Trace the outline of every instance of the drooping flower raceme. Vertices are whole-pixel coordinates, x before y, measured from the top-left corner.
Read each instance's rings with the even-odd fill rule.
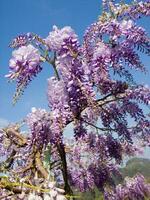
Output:
[[[80,138],[76,141],[74,140],[68,141],[68,146],[66,147],[70,149],[70,150],[67,154],[68,166],[70,181],[73,186],[81,191],[86,191],[90,189],[93,189],[95,186],[102,191],[106,183],[112,184],[113,182],[112,175],[115,174],[119,174],[119,173],[116,166],[109,161],[108,160],[114,159],[119,162],[122,158],[122,153],[123,153],[121,144],[115,139],[111,137],[113,136],[96,135],[93,133],[89,133],[89,134],[84,136],[84,142],[82,138]]]
[[[35,37],[32,33],[28,33],[26,34],[22,34],[13,39],[9,46],[12,48],[18,48],[19,47],[28,45],[34,38]]]
[[[140,200],[144,200],[145,198],[150,196],[150,184],[146,184],[143,176],[142,175],[138,175],[133,178],[126,178],[125,180],[125,184],[123,185],[117,185],[117,186],[113,192],[106,191],[105,196],[105,200],[122,200],[129,199]]]
[[[28,114],[27,119],[26,117],[26,122],[29,127],[31,131],[32,136],[33,144],[38,145],[36,146],[40,149],[44,147],[46,147],[47,144],[49,144],[53,137],[52,133],[51,132],[50,125],[51,127],[51,118],[50,113],[46,112],[46,110],[42,109],[40,109],[32,108],[32,112]]]
[[[61,29],[58,29],[57,26],[53,26],[53,31],[49,33],[48,37],[45,40],[46,45],[48,46],[50,50],[57,51],[61,49],[64,41],[69,38],[73,38],[78,36],[74,33],[74,32],[71,27],[68,26]]]
[[[51,125],[51,130],[53,134],[53,141],[58,140],[60,139],[64,128],[67,123],[71,118],[72,117],[70,107],[68,104],[68,98],[65,86],[63,81],[61,79],[60,81],[55,78],[56,77],[50,77],[52,78],[48,79],[48,92],[47,94],[48,98],[49,106],[51,109],[52,122]]]
[[[89,82],[88,77],[85,72],[84,65],[81,59],[80,58],[80,54],[81,54],[79,42],[77,36],[73,30],[69,27],[64,27],[63,29],[59,29],[55,26],[53,31],[49,33],[49,35],[45,41],[50,49],[50,45],[56,52],[57,58],[56,63],[56,67],[60,74],[60,78],[62,78],[65,90],[64,89],[65,93],[64,96],[67,96],[68,100],[67,99],[67,103],[70,108],[72,115],[70,118],[78,118],[78,116],[81,111],[87,105],[92,106],[95,95],[94,91],[92,87],[92,84]],[[80,130],[76,131],[77,129],[75,131],[77,136],[78,135],[83,135],[79,133],[76,132],[80,132]],[[51,89],[49,89],[50,91],[51,93]]]
[[[16,81],[17,83],[17,89],[19,90],[27,86],[27,85],[32,79],[34,77],[41,71],[40,60],[40,52],[35,47],[30,44],[29,45],[20,47],[16,50],[14,50],[12,54],[12,58],[10,59],[9,66],[11,71],[10,72],[6,77],[10,79],[12,81]]]

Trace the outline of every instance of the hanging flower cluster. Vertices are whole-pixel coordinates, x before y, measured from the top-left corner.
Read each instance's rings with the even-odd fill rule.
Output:
[[[11,70],[10,73],[5,76],[11,80],[9,81],[17,81],[17,90],[16,95],[14,100],[18,98],[18,96],[27,85],[42,69],[40,65],[40,53],[33,45],[29,44],[29,45],[20,47],[16,50],[13,51],[12,56],[9,63],[10,69]]]
[[[50,113],[46,112],[46,110],[42,109],[40,109],[32,108],[32,112],[28,114],[27,119],[26,117],[26,122],[27,124],[30,128],[32,136],[33,144],[36,144],[38,147],[40,149],[47,146],[48,143],[49,145],[50,139],[51,141],[53,137],[52,136],[50,128],[51,124],[51,118]]]
[[[150,184],[146,184],[143,176],[142,175],[138,175],[133,178],[126,178],[125,180],[125,184],[123,185],[117,185],[117,188],[116,186],[115,191],[109,192],[109,191],[105,193],[105,199],[108,200],[123,200],[127,199],[142,200],[142,199],[144,200],[145,198],[150,196]]]

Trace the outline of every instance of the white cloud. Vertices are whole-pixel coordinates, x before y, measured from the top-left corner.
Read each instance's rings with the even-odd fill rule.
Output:
[[[6,127],[9,123],[10,122],[6,119],[2,118],[0,118],[0,128]]]

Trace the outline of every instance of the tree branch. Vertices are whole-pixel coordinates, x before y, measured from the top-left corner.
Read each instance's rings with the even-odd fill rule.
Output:
[[[90,122],[88,122],[82,118],[82,121],[91,126],[95,128],[96,129],[103,131],[116,131],[116,129],[110,128],[105,128],[99,127],[94,124]]]

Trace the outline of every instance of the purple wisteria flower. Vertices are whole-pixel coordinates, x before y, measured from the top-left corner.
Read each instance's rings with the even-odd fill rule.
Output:
[[[105,200],[123,200],[127,199],[140,200],[144,200],[145,198],[150,196],[150,184],[146,184],[145,181],[144,177],[141,175],[137,175],[133,178],[126,178],[125,180],[125,184],[123,185],[118,185],[115,189],[115,190],[110,192],[108,191],[105,192]]]
[[[13,51],[12,56],[12,57],[9,62],[10,71],[8,75],[5,76],[11,81],[15,81],[17,82],[17,86],[16,99],[19,94],[20,96],[20,90],[24,89],[27,85],[41,70],[42,69],[40,65],[41,60],[40,59],[40,52],[35,47],[30,44],[29,45],[20,47],[16,50]]]
[[[42,109],[40,109],[32,108],[32,112],[27,115],[26,122],[29,127],[31,131],[32,139],[32,143],[36,145],[39,149],[43,149],[41,148],[46,147],[47,144],[49,144],[53,137],[50,127],[51,125],[51,120],[50,113],[46,112],[46,110]]]
[[[63,43],[66,39],[74,37],[77,38],[77,36],[74,32],[72,28],[68,26],[61,29],[58,29],[57,26],[53,26],[53,31],[49,33],[48,37],[45,40],[46,45],[47,45],[50,50],[56,51],[60,50],[63,44]]]
[[[68,98],[67,93],[64,82],[61,79],[60,81],[55,78],[56,77],[50,77],[52,78],[48,79],[48,89],[47,93],[49,105],[50,109],[51,107],[51,112],[52,120],[51,129],[53,133],[53,141],[55,141],[60,140],[62,133],[63,130],[68,121],[72,119],[71,111],[70,107],[68,103],[69,102]]]
[[[34,40],[35,36],[31,33],[26,33],[28,34],[22,34],[13,39],[9,46],[13,48],[16,48],[27,45],[28,44],[33,40]]]
[[[12,56],[9,63],[10,69],[11,69],[10,74],[9,74],[6,76],[12,80],[19,79],[20,81],[27,77],[23,77],[29,75],[30,77],[38,72],[40,64],[40,54],[38,50],[31,45],[27,45],[29,46],[23,46],[18,49],[13,51]]]
[[[112,159],[112,157],[116,159],[117,161],[121,160],[122,150],[121,144],[116,140],[112,138],[109,140],[110,135],[108,137],[100,135],[96,135],[93,133],[89,133],[82,138],[80,137],[77,141],[73,140],[70,142],[68,142],[68,146],[70,150],[67,154],[68,165],[69,169],[69,176],[71,184],[81,191],[85,191],[91,189],[92,189],[96,186],[99,190],[103,190],[105,184],[113,184],[112,174],[116,174],[115,175],[119,174],[117,167],[117,166],[108,161]]]
[[[131,30],[134,24],[135,23],[131,20],[122,20],[122,21],[119,25],[120,31],[121,29],[122,34],[127,34],[129,30]]]
[[[54,26],[54,31],[51,32],[46,40],[48,45],[52,47],[56,52],[57,57],[56,62],[56,67],[58,71],[60,74],[60,78],[62,78],[64,86],[64,90],[65,94],[64,94],[68,99],[67,98],[67,103],[70,108],[73,115],[72,117],[77,117],[78,115],[81,111],[82,107],[84,107],[88,104],[92,104],[93,99],[95,94],[92,88],[92,84],[88,81],[88,78],[84,70],[84,66],[80,58],[80,52],[81,54],[79,42],[77,36],[73,30],[69,27],[64,27],[63,29],[59,29],[55,27]],[[55,90],[55,94],[59,93]],[[57,88],[54,89],[57,90]],[[62,111],[61,114],[62,116]]]

